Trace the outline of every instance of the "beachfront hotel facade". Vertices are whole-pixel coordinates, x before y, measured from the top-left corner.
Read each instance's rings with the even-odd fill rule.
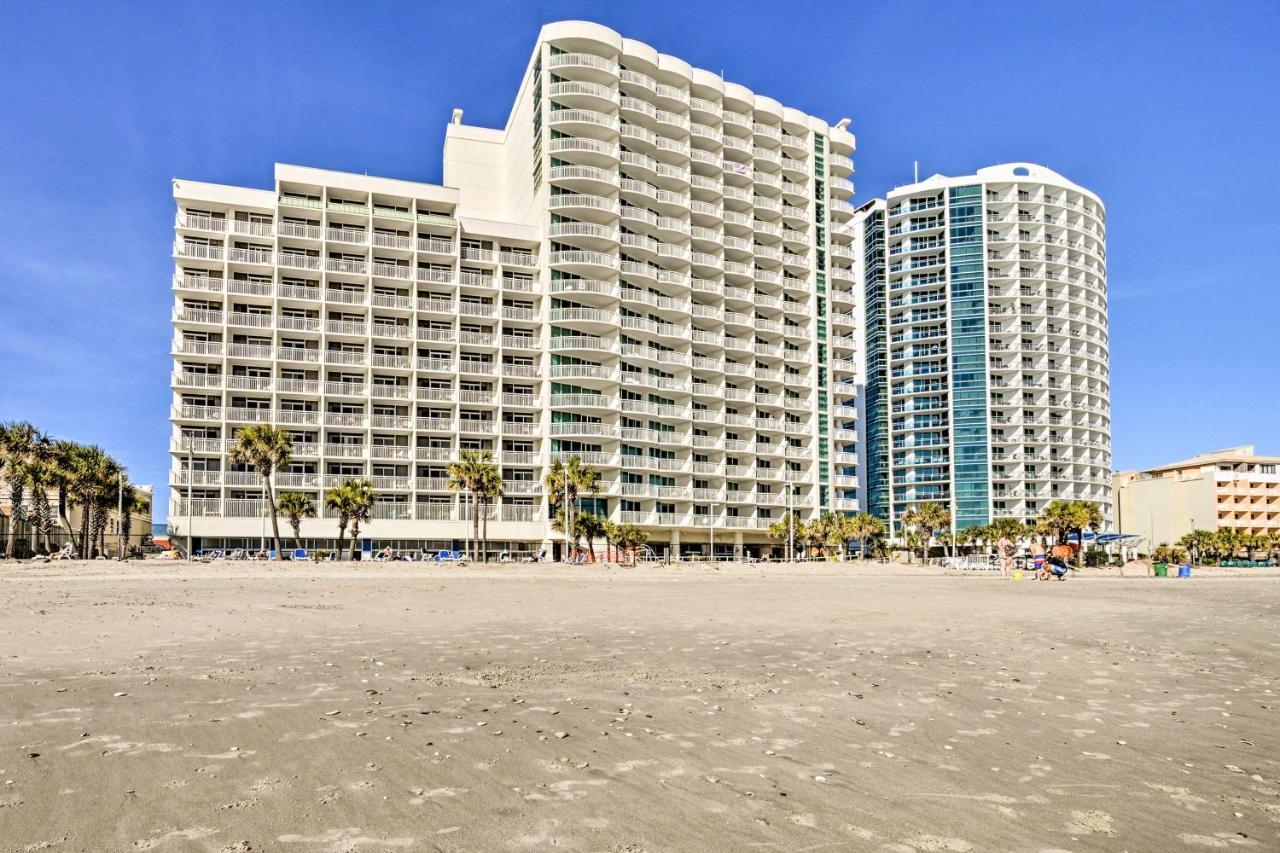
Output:
[[[1151,546],[1176,543],[1183,535],[1197,529],[1214,532],[1229,529],[1244,534],[1272,534],[1280,532],[1280,456],[1256,455],[1253,445],[1243,445],[1198,455],[1189,459],[1142,470],[1117,472],[1115,476],[1117,529],[1144,537]]]
[[[938,502],[949,508],[956,531],[1004,517],[1031,522],[1054,500],[1096,501],[1109,521],[1112,517],[1110,394],[1104,205],[1096,195],[1041,165],[1014,163],[988,167],[963,177],[932,176],[860,206],[854,221],[859,251],[859,290],[848,297],[863,304],[865,394],[862,403],[864,507],[899,528],[903,512],[924,502]]]
[[[446,488],[446,467],[463,449],[490,450],[504,478],[504,496],[489,510],[488,535],[494,550],[529,551],[556,544],[542,483],[551,463],[576,456],[601,474],[601,491],[583,498],[584,510],[645,528],[657,553],[751,553],[773,547],[765,531],[792,507],[800,517],[860,509],[857,417],[861,338],[852,178],[855,141],[844,120],[832,125],[592,23],[562,22],[543,27],[504,129],[466,126],[458,109],[445,130],[443,186],[278,164],[273,187],[257,189],[175,180],[171,525],[182,537],[194,532],[197,548],[257,543],[265,530],[265,496],[259,476],[226,458],[237,429],[255,423],[275,423],[293,436],[295,460],[275,477],[275,488],[311,495],[322,517],[302,522],[302,539],[318,548],[337,537],[336,522],[322,509],[325,492],[348,478],[371,479],[378,499],[362,539],[403,548],[456,548],[470,527],[468,503]]]

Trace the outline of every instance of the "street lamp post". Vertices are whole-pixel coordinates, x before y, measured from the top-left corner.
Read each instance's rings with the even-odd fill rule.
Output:
[[[713,563],[715,559],[714,548],[714,532],[716,504],[713,500],[709,505],[710,510],[709,521],[709,558]]]
[[[188,481],[187,497],[188,497],[187,513],[188,529],[187,527],[188,541],[188,549],[187,560],[193,559],[194,540],[192,527],[193,507],[193,483],[194,479],[193,460],[193,455],[189,445],[188,455],[187,459],[188,463],[187,475]]]
[[[569,555],[572,539],[572,516],[569,505],[570,498],[569,477],[569,467],[567,461],[563,467],[564,491],[564,513],[565,553],[566,561],[569,561]]]
[[[124,536],[123,513],[124,508],[123,501],[123,469],[118,474],[118,493],[117,524],[118,558],[123,560],[125,556],[125,545]]]
[[[786,508],[788,524],[787,546],[786,550],[788,563],[794,562],[794,514],[792,504],[793,489],[789,474],[788,456],[789,452],[789,442],[784,438],[783,452],[784,464],[783,470],[784,476],[784,483],[787,495]]]

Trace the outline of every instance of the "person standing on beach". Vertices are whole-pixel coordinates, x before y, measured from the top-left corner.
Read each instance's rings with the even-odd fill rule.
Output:
[[[1013,563],[1013,558],[1015,551],[1015,545],[1007,536],[1002,534],[996,545],[997,552],[1002,578],[1008,579]]]
[[[1031,547],[1031,553],[1035,572],[1039,573],[1044,566],[1045,558],[1045,550],[1041,540],[1037,537],[1032,540]]]

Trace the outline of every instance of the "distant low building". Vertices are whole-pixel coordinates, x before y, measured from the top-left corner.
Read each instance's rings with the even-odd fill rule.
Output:
[[[30,493],[25,494],[22,509],[14,511],[9,484],[0,479],[0,554],[27,554],[32,552],[37,544],[41,544],[41,537],[35,537],[31,517],[33,506]],[[152,534],[153,488],[148,485],[136,485],[141,506],[132,513],[129,543],[130,548],[148,544]],[[57,491],[52,489],[47,494],[53,518],[52,530],[47,540],[53,548],[59,547],[67,540],[66,531],[58,514]],[[103,535],[106,550],[109,556],[116,556],[119,529],[118,514],[114,506],[110,506]],[[81,507],[69,503],[66,516],[78,538],[84,513]]]
[[[1147,537],[1153,545],[1174,542],[1193,529],[1215,531],[1226,528],[1254,534],[1280,532],[1280,456],[1258,456],[1250,444],[1199,455],[1190,459],[1141,471],[1117,472],[1114,477],[1118,529]]]

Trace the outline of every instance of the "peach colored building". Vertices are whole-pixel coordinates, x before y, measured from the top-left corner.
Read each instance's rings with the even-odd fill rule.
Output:
[[[1141,471],[1117,472],[1114,477],[1118,530],[1148,537],[1152,544],[1171,543],[1193,529],[1217,530],[1227,528],[1255,534],[1280,532],[1280,456],[1257,456],[1252,445],[1244,445],[1199,455],[1190,459]]]

